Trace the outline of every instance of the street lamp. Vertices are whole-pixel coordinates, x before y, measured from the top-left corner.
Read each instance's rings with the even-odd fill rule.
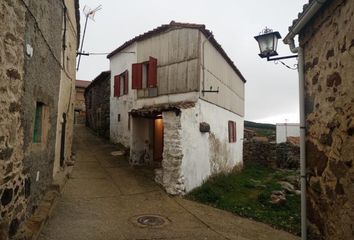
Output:
[[[305,90],[304,75],[304,55],[302,46],[295,47],[294,37],[300,32],[295,33],[292,31],[286,36],[284,43],[289,45],[291,52],[298,54],[294,55],[286,56],[282,57],[270,58],[270,57],[278,55],[276,51],[277,46],[277,42],[281,37],[279,32],[274,32],[270,29],[266,28],[259,34],[261,35],[255,37],[255,38],[259,45],[260,51],[259,55],[262,59],[266,57],[268,61],[274,61],[283,59],[294,58],[296,57],[298,61],[297,68],[299,75],[299,85],[300,115],[300,166],[301,188],[301,240],[307,240],[307,221],[306,188],[307,183],[306,162],[306,158],[305,131],[306,127],[305,122],[305,95],[304,88]],[[291,68],[281,61],[280,62],[288,68],[293,69]],[[302,24],[300,29],[306,24],[306,20]],[[314,1],[314,3],[321,4]]]
[[[270,58],[270,57],[279,55],[278,54],[276,50],[277,50],[277,44],[279,39],[281,39],[281,35],[278,31],[274,32],[273,30],[266,27],[260,34],[260,35],[253,37],[255,38],[259,45],[260,52],[259,56],[262,58],[267,58],[268,61],[273,61],[283,59],[298,57],[298,55],[293,55],[281,57],[274,58]]]

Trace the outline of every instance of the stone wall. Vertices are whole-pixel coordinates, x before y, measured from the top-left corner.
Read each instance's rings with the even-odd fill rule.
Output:
[[[19,224],[25,217],[26,206],[29,195],[29,185],[28,174],[24,169],[22,159],[24,158],[23,145],[24,131],[21,119],[23,115],[22,99],[24,92],[24,55],[23,51],[25,39],[24,40],[25,28],[25,7],[17,1],[1,1],[0,4],[0,99],[0,200],[0,239],[5,239],[8,234],[11,236],[15,234]]]
[[[75,108],[74,106],[75,111],[75,118],[74,123],[77,124],[85,124],[86,122],[86,115],[85,98],[84,96],[85,88],[75,86]]]
[[[299,146],[288,143],[284,143],[278,144],[259,141],[244,141],[243,149],[244,153],[244,165],[253,164],[260,164],[264,166],[275,168],[290,169],[298,169],[300,161],[300,150]]]
[[[33,56],[26,55],[25,60],[25,75],[23,103],[24,149],[25,155],[24,162],[24,166],[30,175],[31,183],[31,198],[27,208],[28,214],[31,214],[36,208],[44,192],[51,183],[53,174],[53,162],[55,151],[57,116],[60,83],[61,77],[61,63],[60,63],[62,47],[62,28],[60,23],[63,21],[63,10],[60,2],[47,0],[45,1],[29,1],[26,16],[26,31],[25,44],[30,45],[33,50]],[[43,103],[48,113],[48,117],[43,120],[43,124],[42,133],[45,133],[47,137],[40,142],[36,143],[33,140],[35,115],[37,102]]]
[[[61,80],[61,66],[63,30],[62,26],[64,9],[61,1],[44,0],[40,1],[29,0],[25,1],[18,0],[0,2],[0,131],[0,239],[6,239],[14,235],[23,221],[33,213],[40,201],[44,192],[52,182],[54,155],[55,150],[59,87]],[[35,119],[38,105],[43,109],[36,119],[41,119],[41,131],[38,131],[38,138],[34,138]],[[65,68],[70,67],[75,71],[75,60],[74,65],[66,64]],[[75,51],[69,50],[75,59]]]
[[[99,135],[109,139],[110,135],[110,72],[103,72],[86,88],[85,93],[86,115],[86,125],[90,128],[97,132]]]
[[[182,148],[181,126],[180,115],[179,115],[172,111],[173,112],[164,112],[162,113],[164,128],[164,144],[162,166],[162,184],[167,192],[167,193],[175,195],[178,194],[182,194],[185,192],[184,185],[184,180],[181,174],[181,167],[183,155]]]
[[[311,223],[310,228],[311,239],[354,239],[354,190],[353,185],[354,177],[354,107],[354,83],[353,79],[354,73],[354,0],[334,0],[328,2],[324,7],[300,33],[300,43],[304,50],[305,63],[306,119],[306,149],[308,180],[307,190],[308,194],[308,219]]]

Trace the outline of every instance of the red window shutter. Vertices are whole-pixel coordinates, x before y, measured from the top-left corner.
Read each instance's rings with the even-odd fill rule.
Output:
[[[233,122],[233,142],[236,142],[236,122]]]
[[[231,143],[236,142],[236,122],[232,121],[228,121],[228,126],[229,142]]]
[[[149,61],[148,82],[148,86],[149,88],[153,88],[157,86],[157,59],[153,58],[154,57],[149,57]]]
[[[125,71],[124,74],[124,94],[128,94],[128,71]]]
[[[114,76],[114,95],[115,97],[119,97],[120,95],[120,77],[121,76],[118,75]]]
[[[231,144],[232,140],[232,121],[228,121],[228,131],[229,141]]]
[[[141,89],[142,87],[142,64],[140,63],[136,63],[138,64],[132,64],[132,89]]]

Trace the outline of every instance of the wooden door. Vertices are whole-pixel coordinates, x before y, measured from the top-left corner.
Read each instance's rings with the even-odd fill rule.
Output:
[[[154,122],[154,148],[153,157],[154,161],[159,162],[161,162],[163,158],[163,120],[161,119],[155,119]]]

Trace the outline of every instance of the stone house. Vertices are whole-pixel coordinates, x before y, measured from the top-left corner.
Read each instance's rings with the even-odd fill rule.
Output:
[[[110,137],[112,141],[121,143],[130,149],[130,161],[132,165],[149,165],[155,167],[155,180],[164,186],[167,192],[171,194],[183,194],[198,186],[208,177],[213,174],[230,171],[236,166],[242,166],[242,145],[244,122],[244,89],[245,79],[229,57],[215,39],[212,33],[201,24],[177,23],[173,21],[169,24],[163,25],[136,37],[126,42],[107,56],[110,61],[111,78],[110,117]]]
[[[307,188],[307,211],[309,226],[309,239],[354,239],[354,189],[353,185],[354,173],[354,94],[354,83],[353,79],[354,73],[354,0],[332,0],[319,3],[312,1],[308,3],[288,31],[299,35],[299,45],[303,49],[304,61],[305,93],[306,139]],[[302,21],[307,12],[317,3],[322,5],[302,28],[297,27],[298,23]]]
[[[19,227],[36,209],[45,191],[52,182],[53,176],[57,171],[54,164],[57,153],[67,157],[70,151],[65,152],[57,151],[57,146],[61,146],[60,141],[63,137],[57,135],[58,129],[62,124],[57,122],[63,111],[67,114],[67,126],[66,142],[70,146],[71,137],[70,120],[73,116],[72,100],[66,96],[75,78],[75,64],[79,27],[78,1],[28,1],[14,0],[14,1],[0,1],[0,75],[0,200],[0,239],[6,239],[15,235]]]
[[[75,98],[74,113],[75,111],[74,118],[74,123],[77,124],[85,124],[86,118],[86,112],[85,99],[84,95],[86,87],[92,82],[88,81],[80,80],[76,80],[75,83]]]
[[[86,125],[93,130],[99,135],[109,139],[110,133],[110,79],[111,78],[110,71],[104,71],[97,76],[85,90],[84,94],[85,98],[86,110]]]

